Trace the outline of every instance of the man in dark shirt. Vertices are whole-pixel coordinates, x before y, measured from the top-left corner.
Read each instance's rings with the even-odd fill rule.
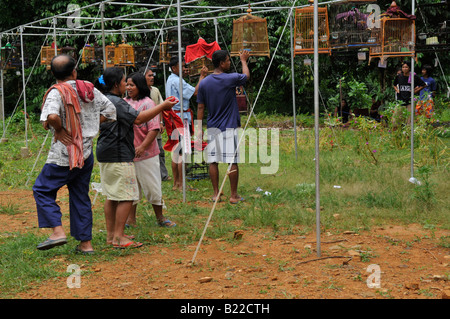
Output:
[[[208,76],[200,83],[197,98],[198,105],[197,120],[202,121],[204,116],[204,110],[207,109],[208,115],[207,119],[208,139],[208,154],[209,172],[213,188],[213,195],[212,200],[216,200],[218,196],[220,197],[218,184],[219,178],[218,162],[232,163],[229,174],[231,191],[230,198],[230,203],[235,204],[244,200],[237,192],[238,180],[239,175],[238,171],[237,156],[237,132],[236,128],[240,127],[240,118],[236,96],[236,87],[244,85],[250,76],[250,72],[247,63],[249,52],[245,50],[240,53],[240,60],[242,64],[242,74],[236,73],[228,73],[231,66],[231,62],[229,54],[224,49],[213,52],[212,59],[215,68],[214,73]],[[199,128],[196,132],[202,132]]]

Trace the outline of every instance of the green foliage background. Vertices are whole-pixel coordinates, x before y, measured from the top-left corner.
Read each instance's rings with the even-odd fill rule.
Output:
[[[358,63],[356,52],[343,55],[320,55],[319,60],[320,94],[320,111],[332,112],[338,104],[339,80],[343,81],[345,88],[343,94],[351,99],[352,107],[363,108],[370,107],[367,96],[375,96],[380,100],[388,102],[394,99],[392,82],[401,58],[389,58],[386,69],[379,68],[377,59],[369,63]],[[265,57],[253,57],[250,61],[252,78],[246,89],[251,102],[255,101],[258,92],[263,88],[254,109],[255,113],[259,113],[293,115],[292,100],[290,38],[289,24],[284,33],[277,52],[273,54],[288,18],[287,10],[265,13],[268,23],[268,32],[273,61],[268,71],[270,59]],[[2,11],[0,18],[0,31],[4,31],[16,28],[22,24],[39,20],[66,12],[68,5],[72,3],[82,7],[95,3],[91,1],[62,1],[36,0],[22,1],[0,0]],[[312,114],[314,107],[313,69],[302,61],[308,56],[296,56],[294,65],[297,114]],[[184,15],[202,12],[202,16],[216,16],[219,23],[219,43],[222,48],[231,46],[233,18],[221,18],[230,12],[209,13],[203,9],[195,8],[204,6],[225,7],[246,4],[247,1],[227,0],[205,1],[192,2],[192,8],[182,10]],[[438,56],[443,70],[436,66],[434,75],[438,84],[438,92],[441,103],[437,105],[438,111],[445,112],[449,104],[446,85],[450,80],[449,69],[450,56],[444,52],[434,52],[418,53],[417,69],[424,63],[434,65]],[[417,33],[425,31],[437,30],[441,21],[450,20],[450,12],[441,6],[419,6],[436,0],[416,1],[416,21]],[[38,62],[27,87],[28,112],[38,112],[43,95],[53,80],[49,71]],[[12,115],[16,105],[20,110],[23,102],[18,99],[22,89],[22,77],[11,71],[5,74],[5,108],[7,115]],[[47,30],[40,30],[42,37],[32,36],[25,37],[27,55],[30,61],[29,72],[38,54]],[[147,7],[105,4],[105,18],[111,18],[145,10]],[[197,23],[189,27],[193,32],[195,41],[199,33],[208,43],[215,40],[214,26],[212,21]],[[157,31],[145,33],[127,34],[127,42],[134,45],[156,46]],[[58,38],[59,46],[74,46],[80,49],[87,40],[85,36],[73,37],[67,36]],[[101,67],[81,66],[78,77],[93,81],[101,72]],[[106,25],[106,29],[130,27],[137,22],[113,20]],[[162,8],[138,16],[144,18],[164,18],[167,10]],[[93,6],[82,10],[82,17],[98,17],[98,6]],[[400,0],[396,3],[407,13],[411,13],[411,1]],[[376,1],[383,13],[391,4],[391,0]],[[362,88],[367,91],[362,100],[351,95]],[[278,1],[272,5],[289,7],[293,6],[293,1]],[[163,72],[158,72],[156,85],[163,89]],[[121,36],[106,37],[106,42],[121,42]],[[2,41],[18,40],[18,36],[2,37]],[[101,37],[90,36],[89,41],[101,43]],[[177,1],[157,0],[163,6]],[[176,9],[172,8],[168,17],[176,17]],[[41,26],[50,26],[51,20],[43,20]],[[160,26],[150,25],[138,28],[156,29]],[[297,5],[305,5],[307,0],[296,0]],[[167,22],[166,26],[176,26],[176,20]],[[65,26],[62,17],[58,22],[58,26]],[[38,33],[37,29],[30,29],[25,32]],[[146,1],[135,0],[128,3],[137,3]],[[83,25],[93,21],[82,20]],[[96,30],[100,30],[100,24],[96,23]]]

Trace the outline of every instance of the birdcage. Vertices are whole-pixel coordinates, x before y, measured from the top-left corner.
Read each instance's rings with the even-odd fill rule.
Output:
[[[106,68],[110,67],[114,67],[115,63],[115,49],[116,47],[114,43],[109,44],[111,45],[105,46],[106,64]]]
[[[52,60],[55,55],[55,48],[51,46],[42,46],[41,49],[41,65],[47,65],[49,69]],[[60,54],[61,53],[61,49],[57,48],[56,53],[56,54]]]
[[[188,63],[189,75],[191,77],[195,77],[199,75],[202,68],[205,66],[208,68],[208,74],[210,74],[214,72],[214,66],[211,59],[206,56],[205,56],[198,58]]]
[[[332,51],[339,51],[365,48],[376,45],[376,33],[380,31],[380,27],[376,20],[376,12],[375,8],[376,1],[372,0],[352,0],[341,2],[331,5],[328,10],[330,35],[330,46]]]
[[[95,47],[88,44],[86,44],[82,51],[82,63],[87,64],[95,64],[96,62]]]
[[[135,62],[134,54],[134,50],[132,46],[123,42],[122,44],[118,45],[115,49],[114,58],[114,62],[116,66],[134,66]]]
[[[295,28],[294,37],[295,41],[294,50],[294,55],[314,54],[314,8],[312,4],[310,6],[302,8],[297,8],[295,14]],[[318,53],[320,54],[331,53],[329,42],[328,12],[326,7],[318,7]]]
[[[0,67],[4,69],[10,69],[21,68],[22,66],[21,48],[21,44],[19,43],[14,44],[14,45],[8,42],[5,46],[1,48],[1,56]],[[24,66],[27,67],[28,65],[28,58],[24,56]]]
[[[161,63],[169,63],[170,61],[171,56],[169,53],[168,48],[169,42],[161,42],[160,44],[159,61]]]
[[[239,56],[239,52],[242,50],[247,50],[250,52],[250,56],[263,56],[270,57],[270,51],[268,38],[267,23],[266,18],[261,18],[251,14],[250,4],[246,15],[241,17],[233,21],[233,33],[231,47],[230,56]]]
[[[407,18],[399,18],[381,17],[381,31],[373,36],[378,37],[376,46],[370,48],[369,59],[369,64],[372,58],[380,58],[382,64],[389,57],[415,57],[415,50],[414,46],[415,42],[415,21]]]

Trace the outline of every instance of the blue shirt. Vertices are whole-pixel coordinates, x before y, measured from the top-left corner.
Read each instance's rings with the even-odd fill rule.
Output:
[[[165,89],[166,97],[174,96],[180,100],[180,102],[174,105],[172,109],[175,111],[180,111],[181,94],[179,89],[180,87],[180,79],[178,75],[172,73],[167,80]],[[190,112],[186,112],[189,108],[190,99],[193,95],[195,91],[195,87],[194,87],[189,84],[183,79],[182,81],[183,89],[183,118],[188,120],[190,124],[192,121]],[[174,112],[178,114],[180,113]]]
[[[436,91],[436,82],[433,78],[429,77],[427,78],[421,77],[421,78],[427,85],[425,88],[420,91],[420,99],[422,100],[427,99],[430,97],[431,99],[431,93],[434,91]]]
[[[226,131],[227,128],[236,128],[241,126],[240,119],[236,96],[236,88],[245,84],[247,80],[247,76],[245,74],[235,73],[221,73],[219,74],[210,74],[200,82],[197,98],[197,102],[204,105],[208,112],[207,119],[207,128],[216,128],[222,131]]]

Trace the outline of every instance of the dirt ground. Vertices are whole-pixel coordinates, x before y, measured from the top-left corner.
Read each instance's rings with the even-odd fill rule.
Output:
[[[244,299],[444,299],[450,292],[450,250],[438,244],[441,237],[450,235],[450,231],[424,229],[421,225],[391,225],[373,229],[369,232],[339,232],[327,231],[321,235],[320,258],[316,252],[316,233],[304,235],[282,235],[274,237],[272,232],[244,230],[241,238],[231,241],[205,238],[197,255],[194,266],[190,262],[194,255],[197,243],[187,246],[166,247],[148,244],[127,254],[120,255],[104,262],[93,261],[90,256],[82,257],[80,288],[68,289],[66,273],[33,286],[25,292],[15,295],[18,299]],[[0,214],[0,237],[16,232],[34,232],[42,236],[50,232],[38,229],[34,202],[31,191],[12,191],[0,192],[0,205],[13,203],[20,207],[20,213],[14,215]],[[73,255],[54,254],[61,263],[61,273],[66,272],[67,266],[73,263]],[[63,205],[63,212],[69,209]]]

